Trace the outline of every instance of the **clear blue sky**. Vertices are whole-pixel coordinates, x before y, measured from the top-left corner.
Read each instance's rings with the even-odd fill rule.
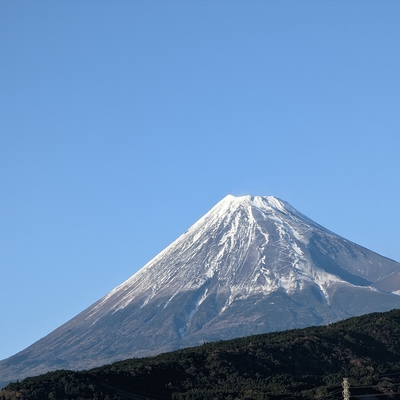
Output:
[[[400,71],[400,1],[304,1],[0,1],[0,241],[1,303],[0,359],[11,356],[61,325],[124,281],[168,245],[227,194],[277,195],[323,226],[378,253],[400,261]]]

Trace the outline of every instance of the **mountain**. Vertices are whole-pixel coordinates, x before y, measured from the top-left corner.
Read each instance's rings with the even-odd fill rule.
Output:
[[[152,357],[131,359],[80,372],[64,370],[52,372],[8,385],[0,394],[0,399],[6,400],[91,399],[103,400],[114,399],[200,399],[270,399],[342,399],[342,383],[345,376],[348,380],[352,399],[388,399],[399,398],[400,380],[400,309],[384,313],[374,313],[349,319],[325,326],[314,327],[257,335],[226,341],[210,342],[202,345]]]
[[[57,369],[84,369],[131,357],[147,356],[207,342],[287,329],[326,324],[353,316],[400,308],[400,264],[353,243],[327,230],[296,210],[287,203],[272,196],[263,197],[253,196],[235,197],[228,195],[181,236],[129,279],[84,311],[48,335],[21,352],[0,362],[0,376],[3,381],[35,375]]]

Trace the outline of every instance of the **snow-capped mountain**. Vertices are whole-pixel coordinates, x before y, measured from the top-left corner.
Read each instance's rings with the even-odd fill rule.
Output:
[[[385,311],[400,307],[400,264],[353,243],[333,233],[309,219],[285,202],[274,197],[243,196],[237,197],[228,195],[181,236],[129,279],[90,307],[50,334],[14,356],[0,362],[0,380],[14,379],[62,368],[83,369],[130,357],[149,355],[211,341],[292,328],[323,324],[375,311]]]

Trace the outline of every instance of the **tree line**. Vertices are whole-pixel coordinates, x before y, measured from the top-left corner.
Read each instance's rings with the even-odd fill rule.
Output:
[[[217,400],[262,399],[278,400],[289,399],[341,399],[341,384],[344,377],[348,377],[351,385],[352,398],[368,394],[380,394],[380,398],[400,396],[400,309],[384,313],[375,313],[353,318],[330,325],[250,336],[233,340],[205,343],[201,346],[180,350],[153,357],[130,359],[85,371],[56,371],[10,384],[0,391],[0,400],[42,400],[46,399],[77,400],[173,399],[180,400],[213,399]]]

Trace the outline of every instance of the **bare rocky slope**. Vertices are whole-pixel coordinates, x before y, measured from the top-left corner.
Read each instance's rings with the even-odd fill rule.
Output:
[[[131,357],[145,356],[217,340],[328,323],[376,311],[386,311],[400,307],[400,264],[338,236],[309,219],[285,202],[274,197],[227,196],[174,242],[129,279],[84,311],[48,335],[21,352],[0,362],[0,380],[4,381],[36,375],[55,369],[84,369]]]

